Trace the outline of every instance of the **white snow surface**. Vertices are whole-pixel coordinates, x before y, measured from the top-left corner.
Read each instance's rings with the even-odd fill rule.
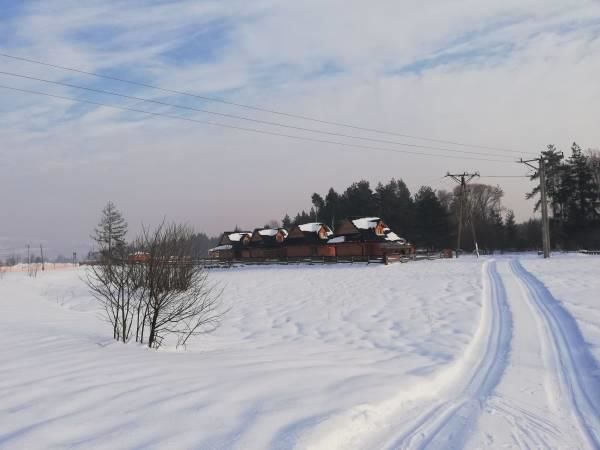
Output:
[[[396,242],[400,241],[401,242],[406,242],[406,240],[405,239],[400,237],[395,233],[391,231],[390,231],[385,235],[385,239],[389,241]]]
[[[600,362],[600,256],[575,254],[566,255],[554,254],[553,259],[558,262],[549,264],[542,259],[532,258],[523,260],[524,267],[535,274],[549,290],[561,305],[574,317],[583,336],[596,360]]]
[[[80,279],[85,269],[45,272],[32,279],[25,273],[5,273],[0,284],[0,448],[119,449],[123,448],[190,449],[382,449],[529,448],[592,449],[600,446],[600,303],[600,257],[560,255],[546,261],[531,256],[427,261],[390,265],[247,267],[211,271],[210,278],[224,287],[223,305],[232,309],[215,333],[199,337],[182,352],[169,347],[156,351],[136,345],[112,342],[111,332]]]

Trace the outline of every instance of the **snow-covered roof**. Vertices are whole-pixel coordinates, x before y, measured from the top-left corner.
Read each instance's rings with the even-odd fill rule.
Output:
[[[287,230],[283,229],[263,229],[258,231],[258,233],[262,236],[275,236],[281,230],[285,237],[288,234]]]
[[[311,232],[316,233],[322,228],[320,227],[325,227],[327,231],[327,236],[333,235],[333,233],[330,228],[322,223],[314,222],[316,223],[310,223],[299,225],[300,230],[304,232]]]
[[[235,232],[228,235],[229,240],[233,242],[239,242],[243,237],[247,235],[249,236],[252,234],[248,232]]]
[[[209,252],[217,251],[230,250],[232,249],[232,245],[221,245],[208,250],[210,251]]]
[[[391,231],[389,231],[385,236],[385,240],[395,242],[406,242],[406,239],[400,237],[395,233]]]
[[[327,243],[329,244],[333,244],[345,242],[345,236],[339,236],[329,239]]]
[[[361,229],[365,229],[363,230],[374,228],[376,227],[377,223],[381,219],[378,217],[364,217],[366,218],[361,218],[352,220],[352,222],[356,228]]]

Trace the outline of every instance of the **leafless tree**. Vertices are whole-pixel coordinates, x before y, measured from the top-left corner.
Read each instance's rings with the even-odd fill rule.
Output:
[[[178,339],[178,345],[185,346],[190,337],[215,329],[226,311],[221,308],[221,291],[208,281],[206,269],[191,263],[193,230],[189,227],[175,224],[167,225],[163,223],[152,232],[145,228],[135,247],[144,255],[144,262],[140,265],[143,269],[137,274],[142,277],[136,281],[136,285],[142,285],[145,293],[140,314],[143,318],[141,334],[143,342],[143,334],[146,327],[148,332],[148,347],[159,348],[167,334],[175,334]]]
[[[92,294],[102,306],[106,320],[112,325],[114,339],[126,342],[133,340],[153,348],[160,347],[165,337],[173,333],[177,339],[177,345],[185,347],[190,337],[215,330],[225,312],[221,307],[221,291],[213,284],[208,282],[208,275],[205,269],[192,263],[194,231],[186,226],[163,223],[153,230],[144,228],[140,236],[129,247],[124,240],[125,222],[113,206],[109,212],[105,207],[102,220],[96,232],[100,260],[88,268],[84,280]]]
[[[264,228],[276,229],[280,227],[280,222],[274,219],[270,219],[265,225]]]
[[[106,320],[113,326],[113,338],[127,343],[131,338],[134,319],[138,318],[138,312],[144,297],[144,286],[138,284],[140,267],[128,263],[126,259],[113,260],[110,264],[106,262],[90,266],[86,272],[85,281],[92,295],[96,298],[103,308]],[[136,341],[138,328],[139,322],[136,322]]]
[[[27,272],[28,276],[32,278],[36,278],[37,276],[40,265],[36,263],[31,263],[31,262],[27,264]]]
[[[438,190],[436,193],[438,199],[446,212],[450,213],[454,199],[454,195],[452,192],[445,190]]]
[[[501,187],[482,184],[471,184],[468,189],[468,195],[466,200],[467,210],[471,212],[471,216],[480,220],[489,220],[493,214],[499,214],[502,210],[501,200],[504,194]]]

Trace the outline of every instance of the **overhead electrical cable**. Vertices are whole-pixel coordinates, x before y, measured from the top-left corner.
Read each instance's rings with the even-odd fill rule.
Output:
[[[532,153],[499,147],[468,143],[451,140],[439,139],[372,128],[316,118],[298,114],[294,114],[217,98],[161,87],[154,85],[122,78],[55,64],[29,58],[21,57],[0,52],[0,56],[11,59],[30,63],[100,78],[157,90],[173,94],[191,97],[211,102],[215,102],[256,111],[328,125],[347,128],[374,133],[382,134],[419,140],[455,145],[466,147],[476,148],[521,154]]]
[[[472,160],[496,162],[513,164],[512,161],[504,160],[442,154],[429,153],[380,147],[371,146],[319,139],[282,133],[252,128],[243,127],[211,121],[203,121],[187,117],[148,111],[139,109],[113,105],[105,103],[53,94],[8,86],[0,85],[0,88],[17,92],[25,93],[49,97],[64,100],[100,106],[114,109],[140,113],[148,115],[186,121],[205,125],[209,125],[266,135],[284,137],[297,140],[304,141],[329,144],[344,147],[375,150],[392,153],[409,154],[420,156],[425,156],[452,159]]]
[[[213,111],[146,98],[139,97],[106,90],[77,85],[69,83],[51,80],[12,72],[0,71],[1,75],[9,76],[66,87],[83,90],[96,93],[124,98],[141,102],[151,103],[174,108],[203,113],[234,119],[256,123],[301,131],[359,140],[415,148],[419,148],[467,154],[508,158],[512,157],[486,152],[480,152],[439,147],[371,138],[340,133],[282,124],[277,122],[267,121],[241,116]]]
[[[530,176],[528,175],[480,175],[480,178],[530,178]]]

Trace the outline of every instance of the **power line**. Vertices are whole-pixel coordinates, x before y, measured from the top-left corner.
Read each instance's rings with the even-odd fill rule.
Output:
[[[531,152],[522,152],[511,149],[476,144],[464,143],[456,141],[432,138],[388,131],[384,130],[365,127],[339,122],[320,119],[298,114],[294,114],[235,102],[167,88],[121,78],[50,63],[38,60],[16,56],[0,52],[0,56],[11,59],[68,71],[72,72],[138,86],[158,90],[172,94],[188,96],[206,101],[215,102],[257,111],[324,124],[381,134],[407,138],[461,146],[466,147],[492,150],[522,154]]]
[[[479,152],[438,147],[378,139],[345,134],[283,124],[276,122],[260,120],[231,114],[218,112],[197,108],[151,99],[138,97],[107,90],[93,88],[62,82],[44,79],[27,75],[10,72],[0,71],[0,74],[20,78],[77,89],[134,100],[140,102],[145,102],[191,111],[205,113],[218,116],[285,128],[302,131],[339,137],[403,146],[414,148],[419,148],[457,153],[491,156],[506,158],[511,158],[508,156],[504,156],[486,152]]]
[[[480,178],[530,178],[530,176],[526,175],[484,175],[480,175]]]
[[[27,249],[27,246],[22,246],[22,247],[4,248],[0,248],[0,253],[4,253],[16,251],[22,251]]]
[[[393,153],[400,153],[424,156],[438,157],[452,159],[465,159],[483,161],[506,163],[511,163],[513,161],[484,158],[428,153],[363,145],[340,142],[294,135],[238,126],[211,121],[202,121],[187,117],[154,112],[148,111],[87,100],[52,94],[43,92],[0,85],[0,88],[25,93],[60,99],[69,101],[89,104],[121,110],[145,114],[160,117],[164,117],[207,125],[215,126],[266,135],[284,137],[304,141],[329,144],[338,146],[383,151]]]

